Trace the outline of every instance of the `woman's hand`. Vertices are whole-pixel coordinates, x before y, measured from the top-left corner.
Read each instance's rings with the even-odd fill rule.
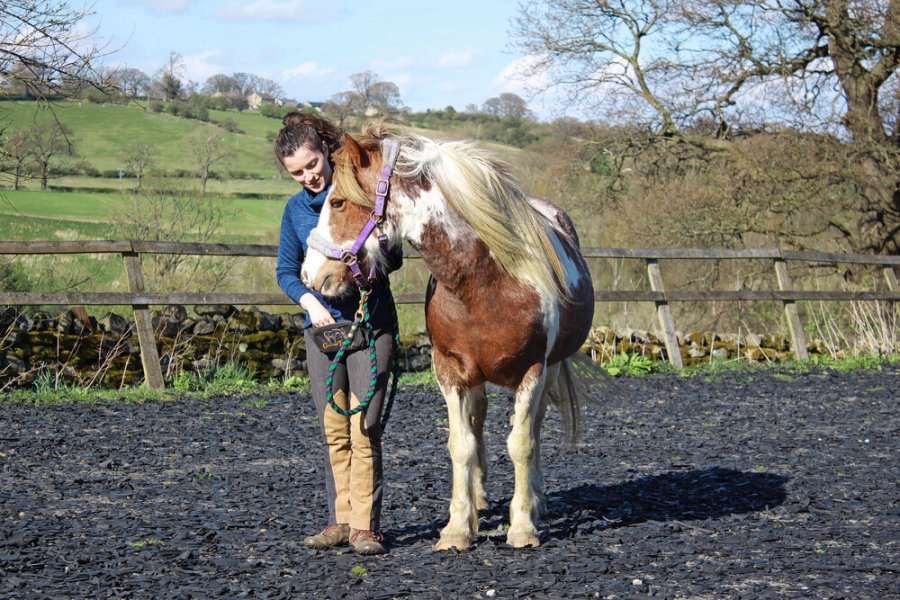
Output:
[[[299,303],[306,311],[310,317],[312,324],[316,327],[334,323],[335,319],[328,309],[324,307],[318,299],[311,294],[307,293],[302,296]]]

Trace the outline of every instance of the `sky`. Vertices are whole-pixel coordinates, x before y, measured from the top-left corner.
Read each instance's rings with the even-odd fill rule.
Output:
[[[96,41],[112,54],[103,59],[107,65],[137,68],[151,76],[167,61],[172,51],[180,54],[185,65],[182,78],[201,84],[214,74],[250,73],[279,82],[287,97],[299,101],[325,101],[335,94],[350,89],[350,75],[371,69],[381,80],[397,83],[403,104],[417,112],[451,106],[460,111],[508,91],[522,96],[540,120],[563,115],[565,110],[547,96],[533,97],[533,84],[517,74],[527,58],[509,45],[510,20],[517,14],[519,0],[203,0],[93,0],[94,14],[84,24],[96,28]]]

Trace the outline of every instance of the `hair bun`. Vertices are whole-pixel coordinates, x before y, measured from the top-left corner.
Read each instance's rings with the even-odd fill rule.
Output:
[[[286,127],[305,125],[311,126],[312,124],[308,114],[297,111],[293,111],[284,116],[282,123]]]

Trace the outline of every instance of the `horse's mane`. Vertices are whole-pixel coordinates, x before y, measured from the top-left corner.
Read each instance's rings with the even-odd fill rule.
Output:
[[[453,141],[437,141],[380,123],[368,126],[357,140],[367,151],[380,151],[380,140],[389,134],[400,142],[400,153],[393,173],[404,179],[425,178],[438,187],[449,205],[471,226],[490,251],[492,256],[505,271],[518,280],[534,284],[543,295],[560,299],[566,296],[564,268],[548,232],[548,227],[542,216],[531,205],[512,173],[509,165],[471,142]],[[368,207],[374,203],[360,187],[350,159],[343,150],[334,154],[336,192],[349,201]]]

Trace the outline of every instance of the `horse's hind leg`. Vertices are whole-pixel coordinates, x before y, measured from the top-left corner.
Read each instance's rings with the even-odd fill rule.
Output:
[[[472,424],[479,421],[477,407],[484,402],[478,402],[479,395],[478,388],[471,389],[458,386],[447,386],[440,384],[447,405],[450,434],[448,445],[451,457],[453,478],[449,521],[442,531],[435,549],[446,550],[455,547],[460,550],[468,548],[478,531],[477,500],[475,493],[477,489],[483,489],[477,482],[479,470],[478,451],[479,441]]]
[[[540,500],[539,480],[535,480],[535,457],[539,458],[539,450],[536,443],[543,411],[543,395],[546,375],[543,364],[532,369],[516,391],[515,410],[512,420],[512,430],[507,441],[509,454],[514,466],[515,474],[515,489],[510,505],[510,528],[507,535],[507,543],[514,547],[539,546],[539,540],[536,525],[539,516]]]
[[[472,430],[476,440],[477,450],[477,463],[473,480],[473,494],[476,510],[483,510],[488,508],[487,496],[484,488],[487,474],[487,469],[484,440],[484,426],[487,410],[487,398],[484,385],[483,384],[472,389],[470,419]]]
[[[547,367],[544,388],[540,398],[540,404],[537,409],[534,427],[534,443],[535,449],[532,457],[530,475],[530,486],[532,495],[537,504],[537,513],[544,516],[547,512],[547,502],[546,495],[543,490],[543,477],[541,463],[541,433],[543,422],[548,406],[560,392],[556,381],[559,373],[559,363]]]

